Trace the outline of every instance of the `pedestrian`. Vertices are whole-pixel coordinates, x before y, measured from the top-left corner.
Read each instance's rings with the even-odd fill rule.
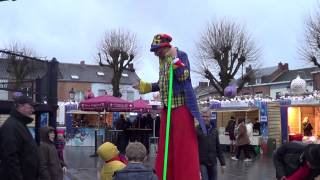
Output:
[[[247,131],[247,134],[250,141],[250,144],[248,145],[248,149],[251,154],[253,154],[254,158],[255,157],[257,156],[257,152],[256,154],[255,149],[253,143],[254,142],[253,139],[254,139],[253,136],[253,124],[249,118],[247,121],[246,127]]]
[[[65,131],[61,129],[57,130],[56,131],[56,139],[55,143],[56,147],[59,157],[60,160],[64,162],[64,157],[63,153],[66,142],[65,139]]]
[[[123,169],[119,171],[115,172],[115,174],[113,178],[113,180],[156,180],[158,179],[153,170],[153,169],[146,168],[143,163],[146,159],[147,152],[145,147],[142,143],[138,142],[132,142],[134,143],[129,143],[129,144],[126,148],[126,156],[129,162],[127,166]]]
[[[23,95],[14,98],[14,107],[11,112],[9,117],[4,123],[0,129],[0,161],[1,159],[0,168],[0,178],[6,180],[38,180],[39,176],[39,151],[38,146],[28,129],[27,124],[31,123],[33,120],[32,114],[34,113],[34,104],[31,98]]]
[[[311,144],[307,145],[300,142],[293,141],[282,145],[275,151],[273,157],[273,161],[276,171],[276,178],[279,180],[313,180],[320,175],[320,145],[316,144]]]
[[[129,128],[129,122],[126,121],[124,114],[120,114],[120,118],[117,120],[116,127],[117,130],[122,130],[122,131],[118,133],[117,142],[116,144],[119,149],[119,150],[121,154],[125,154],[125,149],[129,141],[129,135],[127,131],[127,128]]]
[[[65,161],[60,160],[57,150],[55,146],[56,132],[54,128],[50,127],[44,127],[40,128],[40,139],[41,137],[40,146],[40,179],[47,180],[63,180],[63,175],[65,174],[66,170],[66,166],[64,162]]]
[[[226,132],[228,132],[230,143],[230,153],[233,154],[234,154],[236,149],[235,142],[236,138],[235,137],[235,133],[234,135],[235,130],[236,122],[234,117],[232,116],[231,116],[229,121],[228,122],[226,129]]]
[[[100,180],[112,180],[112,178],[115,172],[120,170],[124,168],[126,166],[127,162],[125,158],[120,155],[118,150],[116,146],[113,144],[109,142],[105,142],[104,144],[100,145],[98,149],[97,148],[97,153],[104,162],[103,166],[100,173]]]
[[[310,122],[308,117],[305,117],[303,121],[303,126],[304,136],[312,136],[312,132],[313,128]]]
[[[163,107],[161,115],[160,128],[160,133],[158,151],[156,159],[155,167],[158,178],[162,180],[163,172],[165,144],[166,128],[166,121],[168,104],[169,70],[172,63],[173,65],[173,88],[171,116],[171,125],[169,141],[169,146],[167,172],[167,179],[182,180],[188,179],[193,180],[200,180],[200,166],[189,162],[199,162],[197,137],[194,122],[194,118],[198,120],[203,132],[206,133],[205,125],[199,111],[196,97],[193,90],[190,75],[190,66],[187,54],[179,49],[171,45],[172,37],[166,34],[158,34],[154,36],[150,51],[154,53],[159,59],[159,81],[155,83],[148,83],[141,81],[133,86],[142,94],[151,92],[160,91],[160,97]]]
[[[219,135],[217,129],[213,127],[211,123],[210,122],[210,113],[209,109],[204,109],[201,113],[203,118],[205,121],[208,134],[206,135],[203,134],[201,129],[198,125],[197,127],[197,131],[198,141],[199,153],[200,167],[202,180],[217,180],[217,159],[218,157],[221,167],[222,173],[224,172],[225,166],[226,165],[222,150],[220,146]]]
[[[240,118],[239,117],[237,126],[235,128],[236,144],[237,148],[236,152],[236,156],[234,156],[230,159],[238,161],[239,160],[241,153],[241,151],[244,151],[245,156],[245,160],[244,161],[248,162],[253,160],[250,158],[249,151],[249,146],[250,142],[249,138],[247,134],[247,131],[245,123],[245,119],[244,118]]]

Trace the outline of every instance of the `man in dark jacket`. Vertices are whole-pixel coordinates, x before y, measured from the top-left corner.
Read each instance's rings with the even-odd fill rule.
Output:
[[[0,166],[0,178],[4,180],[38,180],[39,176],[39,152],[38,147],[36,143],[28,129],[26,125],[33,121],[32,115],[34,111],[33,103],[31,98],[24,96],[19,97],[15,98],[15,108],[11,112],[10,116],[3,125],[0,130],[0,157],[1,161]]]
[[[144,145],[142,143],[138,142],[133,142],[135,143],[129,143],[129,144],[126,149],[126,158],[127,156],[129,162],[127,166],[123,169],[119,171],[115,172],[115,174],[113,180],[156,180],[158,179],[153,170],[151,169],[146,168],[143,164],[143,162],[146,158],[146,149]]]
[[[217,158],[218,158],[223,171],[225,168],[225,162],[222,151],[220,147],[219,136],[218,131],[214,128],[210,122],[210,112],[208,109],[204,109],[201,113],[203,118],[205,121],[208,134],[206,135],[203,134],[200,126],[197,127],[198,146],[199,152],[200,168],[201,172],[202,180],[217,180]]]
[[[66,168],[64,162],[59,158],[57,150],[54,143],[56,134],[55,129],[51,127],[42,127],[40,130],[41,143],[40,144],[40,179],[47,180],[63,180],[63,174],[66,170]]]
[[[305,176],[305,180],[312,180],[320,174],[320,145],[313,144],[307,145],[300,142],[290,142],[283,145],[276,150],[274,154],[273,159],[274,165],[276,169],[276,178],[279,180],[285,180],[293,174],[302,167],[307,164],[310,170],[307,176]]]

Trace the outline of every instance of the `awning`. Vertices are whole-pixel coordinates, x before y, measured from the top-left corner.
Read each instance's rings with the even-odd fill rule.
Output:
[[[76,110],[72,110],[67,112],[69,114],[77,114],[92,115],[98,115],[99,113],[100,112],[92,111],[86,111]]]
[[[260,110],[258,108],[248,107],[230,107],[226,108],[212,109],[210,110],[213,112],[247,112]]]

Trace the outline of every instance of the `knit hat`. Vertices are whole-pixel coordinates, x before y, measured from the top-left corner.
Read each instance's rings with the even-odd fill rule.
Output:
[[[308,161],[309,162],[312,168],[318,168],[316,169],[320,168],[320,145],[316,144],[312,144],[308,145],[305,149],[304,154],[307,162]]]
[[[31,98],[27,96],[24,95],[20,96],[14,97],[14,102],[16,105],[21,104],[29,104],[33,106],[36,105],[33,101],[32,98]]]
[[[158,34],[154,36],[151,46],[150,51],[153,52],[157,49],[159,48],[166,47],[171,47],[170,42],[172,41],[172,37],[166,34]]]

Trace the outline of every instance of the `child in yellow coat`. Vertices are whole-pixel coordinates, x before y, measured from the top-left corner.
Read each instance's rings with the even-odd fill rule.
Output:
[[[119,152],[116,146],[113,144],[109,142],[107,142],[103,144],[97,149],[98,156],[99,155],[105,162],[102,169],[100,173],[100,179],[103,180],[112,180],[112,176],[113,176],[115,171],[118,171],[126,167],[126,163],[124,159],[123,159],[119,156]]]

